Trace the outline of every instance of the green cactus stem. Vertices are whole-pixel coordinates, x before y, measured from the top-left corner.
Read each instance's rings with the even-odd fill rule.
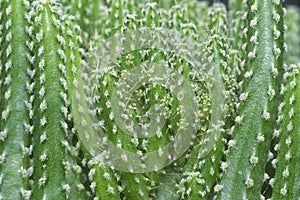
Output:
[[[29,160],[32,152],[31,137],[33,131],[32,118],[33,120],[32,105],[33,98],[32,94],[34,85],[32,82],[35,72],[32,67],[34,56],[32,56],[32,44],[29,39],[32,35],[32,30],[30,27],[31,13],[29,12],[30,6],[29,1],[22,1],[14,0],[12,1],[0,1],[0,44],[1,48],[0,53],[1,60],[0,61],[0,117],[0,199],[29,199],[31,196],[30,178],[32,174],[32,167]]]
[[[80,63],[76,62],[73,52],[73,47],[79,38],[72,35],[75,34],[62,17],[60,8],[54,3],[45,1],[35,1],[32,6],[33,11],[35,15],[33,20],[34,26],[34,40],[35,62],[36,70],[33,108],[34,116],[33,120],[34,124],[33,143],[34,172],[33,177],[34,181],[32,198],[37,199],[69,199],[75,196],[84,198],[85,193],[84,188],[79,179],[81,171],[76,162],[76,152],[69,140],[70,127],[68,123],[71,119],[69,108],[70,101],[68,96],[69,80],[67,70],[76,68]]]
[[[63,73],[66,79],[68,87],[68,101],[69,99],[68,111],[72,102],[72,95],[75,89],[78,84],[78,80],[76,78],[76,74],[81,66],[83,61],[82,62],[82,57],[84,57],[84,50],[81,48],[83,41],[81,37],[81,30],[79,26],[68,19],[64,19],[63,23],[65,23],[66,28],[62,36],[65,40],[65,47],[66,63],[65,61],[66,68]],[[66,170],[65,173],[66,181],[70,187],[70,191],[67,197],[70,199],[82,198],[83,199],[87,198],[86,190],[81,179],[82,173],[82,168],[76,161],[78,160],[80,152],[82,148],[78,139],[72,123],[73,123],[73,119],[70,112],[68,115],[68,119],[66,122],[68,125],[68,131],[66,136],[66,140],[69,144],[68,146],[66,142],[65,143],[66,150],[65,153],[66,160],[64,166]],[[66,110],[64,107],[64,114],[66,117]],[[60,38],[61,42],[64,39]]]
[[[272,162],[273,166],[275,169],[275,177],[270,180],[269,184],[273,187],[272,199],[296,199],[300,197],[300,175],[299,171],[300,165],[299,161],[300,157],[300,150],[299,145],[300,141],[299,126],[298,122],[299,122],[300,107],[299,104],[299,87],[300,83],[299,74],[300,64],[296,65],[291,65],[291,69],[287,74],[287,81],[285,87],[285,95],[283,103],[283,109],[281,115],[282,120],[280,126],[280,134],[276,136],[279,137],[279,143],[274,147],[277,152],[277,156]]]
[[[170,67],[177,70],[189,80],[190,73],[193,73],[188,63],[185,63],[175,56],[165,56],[163,50],[150,50],[134,50],[123,55],[114,62],[110,64],[108,68],[101,74],[97,84],[93,86],[97,92],[95,94],[95,103],[98,108],[104,108],[96,110],[98,120],[108,136],[108,138],[121,148],[138,153],[141,152],[156,151],[168,143],[172,138],[179,126],[180,112],[178,101],[167,92],[162,86],[146,84],[132,94],[137,97],[131,98],[129,109],[124,108],[127,114],[122,114],[123,121],[127,121],[126,117],[133,121],[139,126],[147,121],[143,121],[144,110],[150,109],[157,104],[165,106],[172,119],[167,119],[167,124],[160,128],[156,134],[148,139],[138,138],[128,136],[124,131],[123,126],[119,127],[118,120],[120,116],[115,115],[111,108],[111,98],[114,94],[114,91],[117,86],[119,81],[124,81],[125,76],[134,76],[131,71],[140,66],[142,70],[146,70],[141,67],[142,62],[152,65],[161,61],[167,59],[171,66]],[[120,175],[124,196],[130,199],[145,199],[149,198],[153,181],[151,176],[150,181],[147,174],[134,174],[123,172]],[[161,13],[156,10],[156,4],[152,3],[145,6],[137,17],[129,15],[125,15],[124,20],[125,27],[117,28],[121,31],[135,30],[141,27],[159,27],[162,23],[159,14]],[[180,23],[185,15],[181,15],[179,7],[174,8],[174,15],[170,16],[174,20],[174,24],[167,24],[170,28],[177,29],[181,28]],[[165,155],[159,153],[158,156],[163,158]],[[192,80],[199,84],[204,84],[197,82],[200,80]],[[123,90],[121,94],[127,94]],[[158,180],[156,175],[154,182]],[[183,64],[184,69],[180,69]],[[200,91],[198,94],[203,95]]]
[[[300,139],[299,131],[300,104],[299,80],[300,64],[300,19],[299,8],[282,6],[284,0],[230,0],[227,7],[219,3],[194,0],[0,0],[0,200],[58,199],[128,200],[213,199],[225,200],[254,199],[300,199]]]
[[[280,84],[283,72],[283,54],[284,50],[283,45],[283,10],[281,1],[272,1],[254,0],[247,2],[248,10],[248,41],[251,41],[247,45],[247,66],[246,71],[250,76],[244,81],[241,93],[239,97],[238,115],[235,119],[235,123],[233,140],[229,141],[231,148],[227,157],[226,163],[228,167],[221,179],[220,185],[222,189],[217,199],[223,199],[256,198],[261,191],[261,187],[265,176],[264,170],[268,157],[270,147],[270,143],[275,127],[276,116],[280,99]]]

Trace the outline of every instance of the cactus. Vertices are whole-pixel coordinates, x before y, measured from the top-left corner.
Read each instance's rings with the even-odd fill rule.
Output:
[[[32,23],[34,24],[34,36],[32,37],[34,44],[34,62],[35,70],[33,111],[34,115],[33,122],[34,127],[33,142],[33,153],[34,165],[33,182],[34,180],[32,198],[40,199],[41,198],[49,198],[68,199],[80,195],[83,185],[79,182],[78,177],[73,171],[77,168],[76,161],[76,154],[72,156],[72,145],[69,140],[70,133],[68,123],[71,119],[68,109],[70,103],[68,98],[69,78],[70,69],[75,70],[80,63],[73,53],[75,44],[78,43],[74,31],[60,14],[60,9],[55,4],[46,2],[33,2],[33,11],[34,15]]]
[[[32,32],[30,25],[31,16],[30,11],[30,6],[28,1],[0,1],[0,16],[1,20],[0,41],[1,46],[0,79],[0,91],[1,95],[0,102],[0,111],[1,115],[0,128],[0,199],[29,199],[32,193],[30,183],[30,179],[32,172],[32,167],[30,159],[32,151],[31,138],[33,131],[33,126],[32,121],[33,115],[32,111],[33,91],[33,79],[35,71],[32,66],[34,57],[32,57],[32,44],[30,40]]]
[[[287,82],[285,86],[285,97],[283,102],[282,115],[281,131],[279,136],[279,142],[275,149],[277,152],[277,157],[272,162],[275,169],[275,177],[269,182],[273,188],[272,199],[296,199],[300,197],[300,178],[298,170],[299,166],[299,126],[296,125],[296,122],[299,116],[299,106],[297,106],[299,99],[295,99],[296,96],[299,96],[298,92],[299,78],[299,65],[292,65],[289,72],[287,72]]]
[[[199,132],[200,138],[208,143],[211,142],[214,144],[209,153],[204,153],[204,149],[202,148],[201,139],[195,143],[201,143],[192,149],[192,150],[185,165],[182,170],[183,176],[178,185],[181,190],[185,190],[181,193],[181,198],[198,199],[204,199],[208,197],[212,188],[219,177],[219,169],[221,165],[221,161],[224,147],[223,134],[223,130],[224,122],[220,120],[219,124],[215,124],[216,128],[209,129],[209,134],[207,137]],[[209,20],[208,28],[210,31],[207,43],[207,57],[211,67],[218,69],[217,71],[226,71],[228,59],[226,52],[226,39],[223,40],[220,38],[222,34],[226,33],[227,28],[226,23],[226,10],[224,6],[220,4],[214,4],[209,10],[209,15],[211,20]],[[204,108],[202,112],[206,110],[210,112],[217,112],[210,108],[209,96],[207,96],[198,103],[202,102]],[[215,90],[221,93],[224,92],[221,87],[219,90],[215,86]],[[221,108],[223,105],[221,104],[219,109],[229,110],[225,107]],[[230,75],[225,73],[224,74],[224,80],[228,80],[225,76]],[[206,98],[208,99],[207,103],[204,103]],[[207,131],[203,127],[201,131]],[[229,92],[231,88],[227,88]]]
[[[244,84],[242,92],[239,97],[238,113],[235,119],[236,123],[234,129],[233,142],[235,145],[231,148],[225,163],[229,166],[222,177],[220,184],[223,188],[220,193],[219,199],[255,198],[260,193],[264,176],[264,171],[272,139],[271,134],[275,128],[275,121],[280,98],[280,87],[283,71],[282,65],[283,65],[283,12],[280,1],[247,1],[248,11],[248,33],[247,54],[247,71],[253,74],[251,78],[244,80]]]
[[[281,0],[229,0],[229,10],[220,3],[210,4],[204,1],[188,0],[177,1],[137,0],[64,0],[60,1],[52,0],[0,0],[0,199],[92,199],[96,200],[141,199],[177,200],[184,199],[300,199],[299,148],[299,79],[299,36],[299,10],[294,7],[283,8]],[[128,154],[119,155],[117,151],[101,148],[108,141],[119,149],[126,150]],[[177,140],[190,145],[177,158],[171,157],[181,150]],[[185,127],[191,128],[195,134],[188,140],[189,133]],[[122,53],[118,55],[118,44],[123,44]],[[141,159],[132,160],[131,154]],[[120,156],[107,161],[115,154]],[[188,47],[194,47],[193,51],[188,51]],[[192,39],[190,43],[182,38]],[[192,60],[196,56],[197,64]]]

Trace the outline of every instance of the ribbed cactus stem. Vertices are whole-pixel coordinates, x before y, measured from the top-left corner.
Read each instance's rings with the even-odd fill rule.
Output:
[[[87,5],[85,0],[72,0],[70,1],[64,2],[65,7],[63,8],[67,9],[68,13],[74,16],[77,23],[82,27],[83,27],[86,21],[85,14],[85,10]]]
[[[63,164],[64,164],[65,172],[65,180],[66,178],[65,184],[62,186],[70,191],[68,193],[66,196],[66,199],[86,199],[88,195],[85,187],[81,178],[83,168],[78,164],[76,159],[79,155],[79,151],[80,145],[72,146],[70,144],[70,148],[65,151],[65,160]]]
[[[89,37],[95,33],[95,32],[102,33],[105,31],[103,28],[105,24],[105,17],[107,17],[108,13],[107,5],[105,3],[107,2],[104,0],[86,0],[84,1],[85,5],[85,13],[83,17],[84,22],[84,26],[82,27],[84,30],[84,32],[88,33],[87,36]]]
[[[124,4],[123,4],[121,0],[112,0],[111,2],[110,0],[110,5],[109,5],[111,9],[109,9],[109,20],[106,22],[109,27],[115,28],[121,26],[123,22],[123,18],[125,13],[123,9]]]
[[[31,14],[29,11],[30,7],[29,1],[23,1],[13,0],[11,1],[0,1],[0,44],[1,48],[0,53],[1,58],[0,65],[0,157],[0,199],[30,199],[31,191],[29,181],[32,172],[32,168],[29,163],[29,159],[32,153],[31,136],[33,132],[32,117],[33,119],[32,106],[32,94],[34,85],[32,81],[36,71],[31,68],[35,57],[32,54],[32,44],[29,38],[32,37],[32,30],[30,26]]]
[[[299,122],[300,112],[299,98],[300,94],[299,90],[300,80],[299,73],[300,68],[300,64],[295,65],[291,65],[290,71],[286,73],[287,77],[287,81],[285,85],[285,95],[283,103],[283,109],[281,115],[282,120],[280,126],[280,132],[277,136],[279,139],[279,143],[275,147],[275,151],[277,152],[277,156],[272,162],[273,166],[275,169],[275,177],[270,180],[270,184],[273,188],[272,199],[296,199],[300,197],[300,173],[298,169],[300,168],[300,161],[299,163],[300,155],[300,146],[299,148],[300,140],[300,128],[298,122]]]
[[[264,170],[268,157],[270,147],[270,143],[275,127],[275,123],[280,97],[280,84],[283,72],[283,54],[284,50],[283,45],[283,16],[282,1],[276,1],[252,0],[247,2],[248,10],[248,38],[250,42],[247,45],[247,70],[251,76],[244,80],[242,90],[239,97],[238,114],[235,119],[235,123],[233,139],[230,143],[231,148],[226,161],[228,167],[221,180],[220,185],[223,187],[218,199],[225,199],[254,198],[261,192],[261,188],[265,175]]]
[[[207,184],[201,186],[202,193],[206,193],[206,199],[209,193],[218,193],[223,187],[217,183],[223,173],[228,167],[226,163],[222,162],[222,158],[225,147],[225,125],[231,126],[232,122],[231,118],[234,114],[235,106],[235,98],[234,89],[235,89],[233,73],[229,65],[229,42],[226,36],[228,34],[227,13],[225,6],[222,4],[214,4],[209,10],[210,19],[208,24],[208,28],[210,31],[210,37],[207,48],[208,54],[208,61],[211,67],[216,68],[216,71],[221,73],[221,77],[225,88],[221,91],[218,91],[218,86],[216,86],[214,90],[223,94],[225,99],[224,105],[219,105],[221,110],[215,109],[210,112],[222,112],[221,109],[225,113],[224,117],[224,121],[220,121],[216,128],[213,129],[214,133],[214,137],[210,137],[212,141],[215,141],[215,144],[210,152],[203,159],[203,163],[200,171],[204,174],[203,178]]]
[[[35,1],[32,7],[35,14],[33,23],[35,34],[34,38],[35,64],[36,68],[34,100],[34,116],[33,120],[34,124],[34,146],[33,150],[34,166],[34,173],[33,177],[34,181],[32,198],[37,199],[67,199],[74,198],[74,192],[79,195],[80,191],[83,189],[78,176],[74,175],[74,171],[80,174],[80,170],[76,164],[75,156],[77,154],[69,140],[70,128],[68,123],[71,119],[69,108],[70,102],[68,93],[69,83],[68,73],[70,69],[74,70],[80,63],[76,62],[72,50],[78,38],[71,39],[74,33],[59,13],[61,12],[60,8],[53,2],[41,1]]]
[[[83,198],[81,199],[87,198],[87,195],[85,187],[82,182],[81,178],[82,172],[82,168],[77,162],[80,152],[82,148],[76,134],[76,130],[72,126],[73,119],[70,112],[67,116],[66,109],[71,109],[71,104],[73,100],[72,96],[78,85],[78,80],[76,79],[76,75],[83,64],[82,59],[84,55],[84,50],[81,48],[83,41],[81,37],[81,31],[80,27],[67,19],[64,19],[63,24],[64,22],[66,27],[62,34],[62,38],[57,37],[57,39],[63,41],[63,37],[65,41],[65,47],[64,49],[66,58],[65,65],[65,69],[63,69],[63,73],[68,86],[68,105],[62,108],[64,114],[68,118],[65,123],[65,129],[67,128],[66,139],[69,145],[65,142],[66,146],[65,153],[66,160],[64,164],[65,170],[66,183],[68,183],[70,187],[70,191],[67,197],[70,199]]]
[[[34,23],[38,26],[35,27],[36,35],[35,48],[39,53],[35,63],[39,67],[37,70],[37,75],[38,79],[35,82],[36,89],[35,96],[35,109],[34,107],[35,117],[34,122],[36,133],[34,136],[34,141],[35,145],[33,154],[34,158],[34,189],[33,198],[47,198],[64,199],[62,192],[62,184],[65,180],[63,162],[65,155],[65,150],[61,142],[65,140],[65,134],[60,123],[64,124],[67,117],[62,112],[62,108],[66,106],[67,97],[66,92],[67,89],[62,86],[59,79],[64,76],[58,66],[63,66],[64,62],[65,56],[62,46],[53,35],[60,36],[59,27],[57,27],[49,20],[53,18],[59,22],[60,20],[53,11],[50,4],[41,2],[34,6],[36,15]],[[50,148],[55,146],[57,147],[50,152],[46,151]],[[60,50],[60,55],[58,54],[58,50]],[[57,24],[57,26],[61,26],[61,24]]]

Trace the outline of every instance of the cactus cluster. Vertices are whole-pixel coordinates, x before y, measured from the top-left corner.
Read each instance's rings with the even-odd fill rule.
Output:
[[[279,199],[300,200],[300,76],[300,13],[297,7],[284,7],[283,0],[229,0],[228,10],[224,4],[193,0],[70,0],[0,0],[0,200],[71,199],[116,200],[121,199],[134,200],[157,199],[161,200],[200,199]]]

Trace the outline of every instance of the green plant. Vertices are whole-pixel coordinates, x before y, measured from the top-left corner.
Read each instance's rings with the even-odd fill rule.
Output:
[[[241,196],[251,199],[260,193],[263,180],[265,167],[271,143],[272,133],[274,131],[278,105],[281,100],[280,94],[280,87],[284,70],[283,67],[283,10],[279,3],[268,1],[247,1],[248,10],[247,17],[247,41],[246,48],[248,53],[247,57],[241,58],[246,60],[246,67],[245,71],[251,74],[251,76],[243,80],[237,108],[237,113],[233,135],[234,146],[232,146],[228,154],[226,163],[229,167],[224,173],[221,180],[221,185],[224,184],[223,188],[221,192],[220,199],[237,199]]]
[[[32,153],[31,136],[33,131],[31,118],[33,118],[32,107],[33,98],[31,98],[33,91],[33,86],[31,80],[34,74],[32,67],[33,61],[31,54],[32,46],[29,39],[31,33],[30,24],[24,16],[29,14],[30,6],[28,0],[21,3],[17,1],[6,2],[0,1],[1,12],[1,28],[0,32],[1,36],[1,51],[0,71],[1,75],[0,88],[1,98],[0,109],[1,113],[0,132],[1,143],[0,146],[0,181],[1,185],[0,189],[1,199],[20,199],[23,195],[25,199],[28,199],[31,193],[30,188],[30,178],[33,170],[29,160]]]
[[[300,157],[299,110],[299,40],[299,10],[295,8],[284,8],[281,0],[234,0],[229,2],[229,11],[220,2],[209,6],[207,2],[192,0],[173,1],[139,0],[77,0],[67,1],[31,0],[0,0],[0,199],[96,199],[100,200],[123,199],[135,200],[154,199],[300,199],[300,184],[299,161]]]
[[[277,153],[277,157],[273,159],[272,163],[275,169],[275,176],[270,182],[273,188],[273,193],[272,197],[275,199],[285,198],[288,199],[296,199],[300,197],[299,190],[299,173],[297,169],[299,168],[299,162],[297,161],[299,154],[299,126],[296,125],[299,115],[299,106],[296,105],[300,102],[295,96],[299,96],[299,92],[298,88],[299,82],[299,64],[297,65],[291,65],[289,71],[285,74],[287,81],[285,85],[284,91],[285,97],[282,106],[282,110],[280,111],[280,115],[282,122],[280,125],[280,134],[274,137],[279,137],[279,142],[275,145],[275,150]]]

